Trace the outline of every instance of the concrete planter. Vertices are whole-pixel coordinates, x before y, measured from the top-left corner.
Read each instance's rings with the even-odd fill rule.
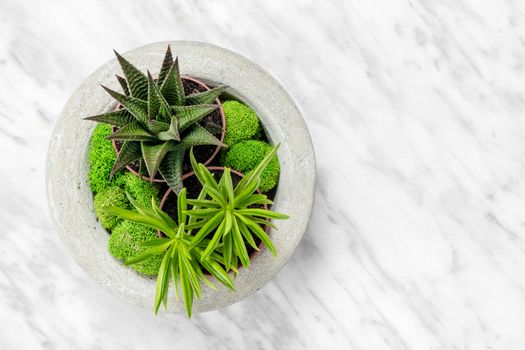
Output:
[[[273,209],[291,216],[290,220],[275,222],[280,231],[269,231],[279,255],[274,258],[266,249],[255,257],[249,270],[242,269],[235,280],[236,292],[230,292],[217,282],[217,292],[204,285],[202,299],[194,303],[193,312],[204,312],[224,307],[243,299],[262,287],[282,268],[299,242],[308,224],[314,197],[315,175],[315,159],[309,134],[299,111],[290,97],[279,83],[258,66],[247,59],[230,51],[204,43],[179,41],[170,42],[174,55],[178,55],[182,74],[196,77],[211,84],[221,83],[230,86],[228,92],[249,104],[257,113],[272,143],[282,143],[278,153],[281,164],[281,175]],[[141,276],[111,257],[107,249],[108,234],[97,221],[94,212],[92,194],[89,187],[87,155],[89,140],[95,124],[83,121],[83,117],[105,112],[115,107],[114,101],[99,87],[101,83],[117,90],[114,74],[120,71],[115,59],[102,66],[83,82],[71,97],[58,118],[50,144],[46,170],[49,207],[58,233],[66,247],[80,265],[99,283],[133,304],[151,308],[154,300],[155,280]],[[168,42],[160,42],[129,51],[125,56],[142,70],[158,67],[162,60]],[[177,303],[171,290],[168,312],[181,312],[185,309],[181,302]]]

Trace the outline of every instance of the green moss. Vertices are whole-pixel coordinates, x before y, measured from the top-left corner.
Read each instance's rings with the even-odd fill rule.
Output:
[[[95,128],[90,141],[90,146],[88,155],[89,165],[90,165],[89,178],[90,185],[92,192],[97,193],[112,185],[122,185],[122,172],[117,173],[111,180],[109,178],[112,167],[116,159],[116,154],[113,148],[112,142],[106,138],[112,133],[111,126],[104,124],[98,124]]]
[[[127,198],[123,189],[117,186],[110,186],[95,195],[94,200],[95,212],[99,220],[103,227],[109,230],[113,228],[123,220],[105,211],[103,208],[107,206],[115,206],[123,208],[129,208],[130,204]]]
[[[109,251],[115,258],[125,260],[141,253],[146,249],[140,245],[142,243],[150,240],[156,238],[156,230],[125,220],[114,228],[110,237],[108,244]],[[131,266],[137,271],[146,275],[157,275],[162,259],[162,255],[157,255],[137,264]]]
[[[229,149],[224,158],[224,166],[230,167],[243,173],[253,170],[263,159],[267,153],[271,151],[272,147],[266,142],[254,140],[247,140],[234,145]],[[260,190],[266,192],[270,190],[278,184],[280,168],[277,156],[274,156],[270,162],[261,174]]]
[[[222,106],[226,117],[226,130],[224,143],[230,146],[232,146],[242,141],[259,138],[261,133],[261,128],[259,123],[259,119],[254,111],[248,106],[237,101],[225,101]]]
[[[151,207],[151,199],[153,196],[156,200],[156,203],[159,204],[159,185],[155,183],[142,179],[136,176],[129,172],[127,172],[123,177],[124,189],[141,205],[147,207]]]

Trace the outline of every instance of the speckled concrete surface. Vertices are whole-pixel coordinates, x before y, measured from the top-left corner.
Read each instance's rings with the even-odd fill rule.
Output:
[[[289,96],[277,81],[255,64],[240,55],[212,45],[195,42],[178,41],[170,42],[174,55],[179,55],[181,73],[201,78],[211,83],[221,83],[229,86],[229,92],[244,100],[256,110],[273,143],[282,143],[278,153],[281,163],[281,175],[279,188],[275,200],[274,209],[290,215],[290,220],[277,222],[279,231],[272,231],[271,235],[279,255],[274,258],[266,249],[257,255],[249,271],[242,268],[235,281],[237,291],[233,293],[216,283],[218,290],[214,291],[205,286],[201,300],[194,303],[194,312],[205,312],[226,306],[242,299],[259,289],[283,267],[300,240],[308,223],[313,202],[315,178],[315,159],[309,134],[299,111]],[[112,100],[98,85],[103,84],[117,89],[114,74],[120,71],[115,59],[102,66],[83,82],[70,98],[57,121],[50,144],[47,165],[47,186],[49,206],[57,231],[65,245],[76,260],[97,282],[133,304],[149,308],[153,305],[154,280],[140,276],[111,257],[106,249],[108,234],[96,221],[88,181],[87,149],[94,123],[83,121],[83,117],[107,111],[113,104]],[[153,69],[159,66],[168,42],[159,42],[130,51],[123,55],[141,69]],[[181,312],[183,304],[175,302],[172,289],[168,311]]]

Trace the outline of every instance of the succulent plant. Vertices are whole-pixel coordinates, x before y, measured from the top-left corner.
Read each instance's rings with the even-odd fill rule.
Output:
[[[185,187],[178,194],[178,215],[176,221],[159,208],[153,197],[150,208],[143,207],[128,194],[128,198],[135,208],[133,211],[113,206],[105,207],[108,214],[115,215],[123,219],[162,231],[166,237],[150,239],[140,245],[146,249],[140,254],[125,260],[125,265],[133,265],[144,262],[153,257],[161,255],[162,259],[156,283],[154,310],[156,314],[162,304],[167,305],[169,284],[172,279],[178,299],[180,285],[188,317],[191,317],[193,301],[194,297],[200,298],[202,294],[201,281],[214,289],[214,285],[207,279],[202,270],[205,269],[221,283],[231,290],[234,290],[233,282],[218,261],[220,259],[216,253],[203,256],[203,245],[191,245],[191,230],[186,229],[191,219],[186,215],[187,204]]]
[[[188,203],[198,207],[186,212],[190,217],[198,220],[187,227],[193,229],[199,229],[191,241],[191,247],[198,245],[211,234],[210,238],[202,255],[205,257],[214,252],[219,248],[222,253],[223,263],[227,271],[231,268],[235,268],[239,259],[243,267],[250,267],[250,261],[245,241],[255,250],[259,250],[255,242],[254,235],[276,256],[277,252],[270,238],[262,228],[266,225],[276,228],[268,219],[275,219],[279,220],[288,219],[287,215],[268,210],[260,206],[272,204],[265,194],[256,193],[261,181],[260,175],[272,160],[279,145],[272,148],[255,168],[247,174],[234,187],[229,168],[225,169],[218,183],[208,169],[202,164],[197,164],[192,151],[190,155],[191,163],[196,176],[203,187],[197,199],[188,199]]]
[[[112,253],[122,259],[127,254],[126,265],[144,263],[153,257],[162,259],[157,275],[154,305],[154,310],[157,314],[161,304],[167,303],[170,280],[173,282],[177,298],[181,289],[188,317],[191,317],[194,297],[200,298],[202,294],[201,281],[214,289],[214,285],[208,280],[203,271],[207,271],[222,284],[233,291],[235,286],[227,271],[231,270],[237,273],[237,258],[247,268],[250,264],[245,241],[258,251],[252,233],[256,235],[270,250],[274,255],[277,253],[270,239],[263,229],[263,225],[275,226],[266,219],[287,219],[286,215],[260,208],[256,206],[272,203],[265,195],[257,193],[261,173],[275,154],[278,145],[264,158],[256,168],[241,179],[234,188],[230,174],[230,170],[226,168],[219,182],[216,182],[213,176],[203,164],[197,163],[191,150],[190,157],[194,171],[203,188],[197,199],[186,199],[186,187],[180,191],[177,198],[177,215],[173,218],[159,208],[153,196],[150,207],[142,206],[128,194],[128,199],[136,210],[129,210],[115,206],[108,206],[104,208],[108,215],[113,215],[128,221],[161,231],[164,237],[141,240],[139,249],[141,253],[131,256],[128,252],[115,249]]]
[[[117,76],[117,80],[122,88],[123,94],[102,86],[122,107],[121,109],[85,118],[85,119],[113,125],[118,129],[107,138],[122,141],[122,146],[111,171],[110,178],[120,169],[136,161],[142,160],[146,166],[149,177],[154,178],[158,171],[170,187],[177,193],[182,189],[182,163],[187,150],[193,146],[212,145],[226,146],[198,122],[218,107],[213,101],[227,88],[221,85],[207,91],[185,95],[177,58],[173,59],[170,47],[168,46],[158,77],[154,79],[148,70],[146,75],[115,51],[116,55],[125,77]]]

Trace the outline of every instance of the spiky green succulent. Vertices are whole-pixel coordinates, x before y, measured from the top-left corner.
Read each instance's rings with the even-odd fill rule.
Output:
[[[221,85],[207,91],[185,95],[177,58],[174,61],[169,45],[158,76],[155,80],[148,70],[146,75],[115,51],[116,55],[125,77],[117,76],[117,80],[122,88],[123,94],[102,86],[123,108],[118,110],[85,118],[85,119],[113,125],[118,129],[108,138],[121,141],[122,145],[111,172],[111,177],[120,169],[136,161],[143,161],[150,178],[154,178],[158,172],[172,189],[178,193],[182,187],[182,168],[185,152],[193,146],[212,145],[225,146],[222,142],[199,123],[207,115],[219,107],[212,102],[226,89]]]
[[[202,187],[199,197],[195,199],[189,199],[187,203],[198,207],[185,212],[197,221],[187,227],[199,229],[192,239],[191,247],[199,244],[206,238],[211,237],[203,253],[204,258],[219,248],[222,253],[223,263],[227,271],[236,266],[239,260],[244,267],[250,267],[250,261],[245,241],[255,250],[259,250],[254,239],[253,235],[259,238],[268,249],[276,256],[277,252],[270,238],[262,228],[266,225],[276,228],[268,219],[282,220],[289,219],[288,215],[257,207],[274,203],[265,195],[257,193],[261,179],[261,174],[271,161],[280,145],[275,145],[253,170],[248,173],[234,187],[229,168],[225,168],[220,180],[216,181],[210,171],[202,164],[197,163],[191,151],[190,158],[193,170]]]
[[[112,215],[163,232],[164,237],[141,241],[142,253],[125,259],[126,266],[144,262],[153,257],[163,256],[156,283],[154,309],[156,314],[161,304],[167,304],[170,280],[172,280],[177,298],[180,286],[188,316],[191,317],[194,297],[200,298],[202,294],[201,282],[215,288],[202,271],[207,271],[230,290],[234,290],[234,283],[226,271],[233,270],[236,274],[239,259],[244,267],[251,266],[246,243],[258,250],[253,235],[257,236],[275,256],[278,252],[262,227],[266,225],[276,228],[268,219],[288,219],[287,215],[257,207],[273,203],[265,195],[257,193],[260,175],[277,151],[277,145],[259,164],[256,168],[247,174],[234,186],[230,173],[230,169],[226,168],[218,183],[203,164],[198,163],[190,150],[190,157],[193,169],[202,189],[197,199],[186,199],[186,188],[182,189],[177,198],[177,217],[171,217],[159,208],[153,196],[150,207],[142,206],[128,194],[128,200],[136,209],[130,210],[111,205],[105,208],[108,215]],[[120,258],[127,253],[116,248],[112,253]],[[111,239],[120,240],[119,236]]]

